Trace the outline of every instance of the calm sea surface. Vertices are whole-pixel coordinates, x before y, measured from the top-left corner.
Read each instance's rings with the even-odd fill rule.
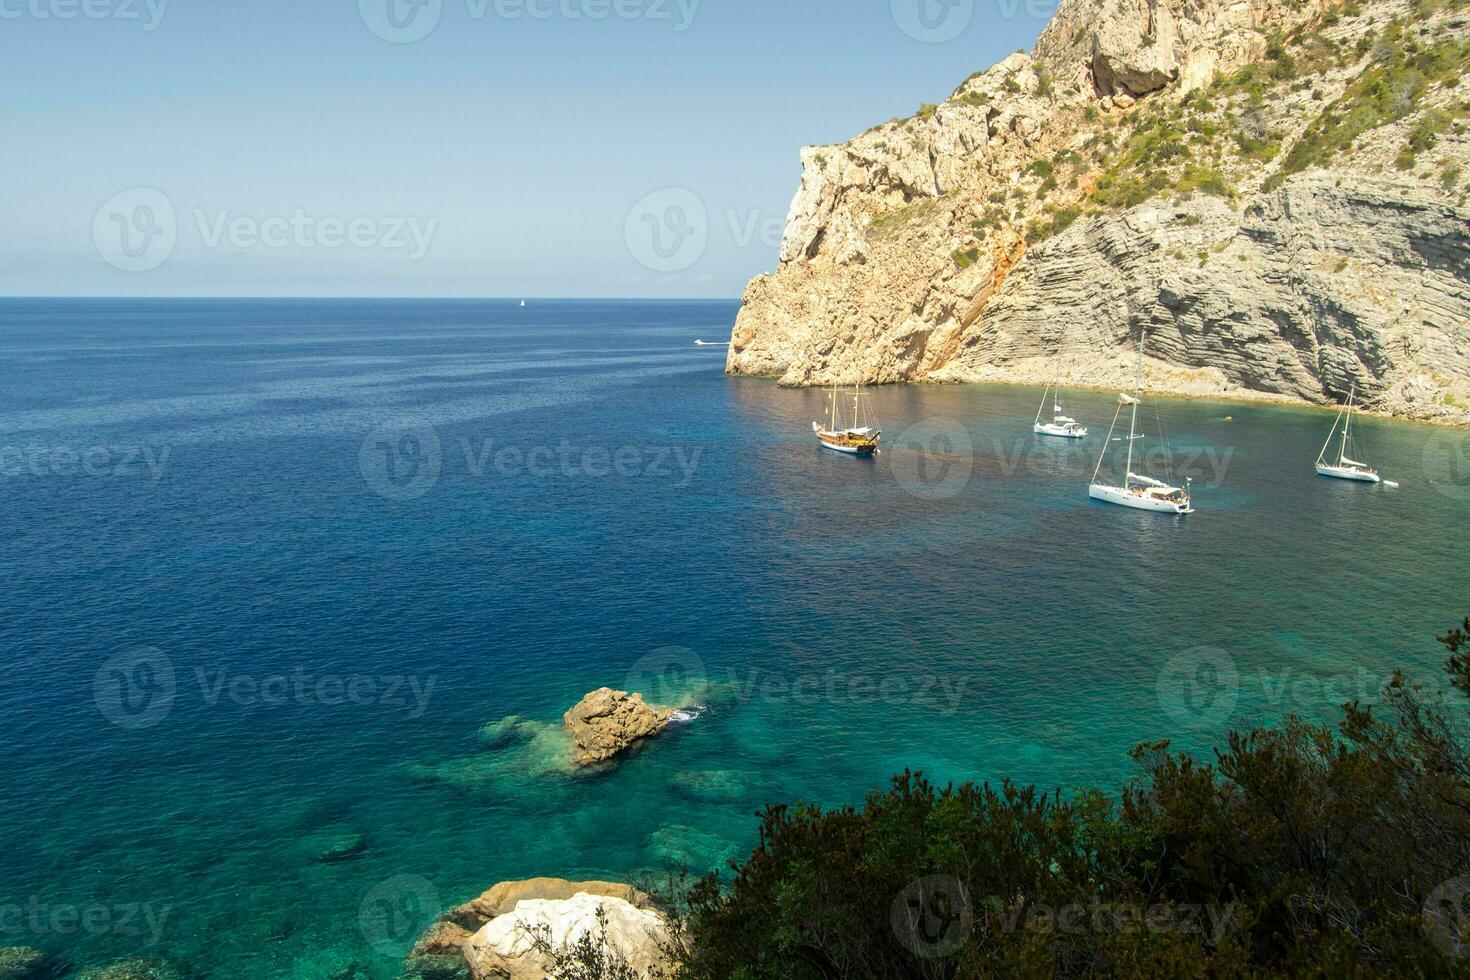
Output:
[[[1227,729],[1296,712],[1324,719],[1398,667],[1429,673],[1441,658],[1432,638],[1465,612],[1470,481],[1443,463],[1462,435],[1365,418],[1362,449],[1402,490],[1320,481],[1311,468],[1332,416],[1299,409],[1161,399],[1146,406],[1144,432],[1171,440],[1174,464],[1195,479],[1198,514],[1179,520],[1091,503],[1085,489],[1114,409],[1108,394],[1071,394],[1065,408],[1093,428],[1085,443],[1041,443],[1029,434],[1040,390],[981,386],[887,388],[871,394],[889,448],[874,462],[821,452],[809,431],[826,395],[722,375],[724,348],[692,345],[729,336],[733,303],[0,301],[0,509],[6,542],[0,609],[0,945],[40,946],[81,966],[134,955],[165,956],[209,977],[392,977],[413,934],[436,912],[503,879],[543,875],[629,878],[677,865],[706,871],[751,845],[764,801],[852,802],[908,767],[942,780],[1011,778],[1069,790],[1127,780],[1131,745],[1162,737],[1203,749]],[[670,696],[706,680],[705,711],[610,772],[567,773],[555,723],[590,688],[629,685]]]

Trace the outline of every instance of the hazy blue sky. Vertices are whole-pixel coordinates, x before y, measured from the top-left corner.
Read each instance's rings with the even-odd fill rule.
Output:
[[[844,140],[873,124],[945,97],[966,75],[1032,43],[1056,5],[1053,0],[0,0],[0,60],[7,84],[0,102],[0,292],[9,295],[739,296],[748,277],[775,267],[780,225],[800,179],[799,147]]]

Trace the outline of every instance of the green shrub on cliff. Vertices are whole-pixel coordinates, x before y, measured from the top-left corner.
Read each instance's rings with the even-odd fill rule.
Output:
[[[764,812],[759,845],[728,883],[711,876],[698,884],[689,896],[688,951],[681,975],[689,980],[883,978],[1250,976],[1468,976],[1465,897],[1470,885],[1470,772],[1462,709],[1396,678],[1379,710],[1348,704],[1338,731],[1291,718],[1274,727],[1232,734],[1210,763],[1172,752],[1165,741],[1133,751],[1141,775],[1116,798],[1088,791],[1069,799],[1011,785],[939,787],[906,773],[858,810],[775,805]],[[1470,696],[1470,626],[1444,636],[1451,685]]]

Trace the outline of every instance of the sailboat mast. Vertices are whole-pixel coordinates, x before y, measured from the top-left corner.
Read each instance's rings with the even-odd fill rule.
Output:
[[[835,432],[837,429],[836,423],[838,387],[835,381],[830,399],[831,403],[831,419],[829,431]]]
[[[1146,336],[1146,331],[1141,331],[1139,353],[1136,373],[1134,401],[1132,405],[1126,469],[1125,473],[1124,488],[1128,488],[1132,481],[1132,462],[1136,432],[1136,426],[1138,406],[1141,394],[1141,384]]]
[[[1339,461],[1339,466],[1345,465],[1347,448],[1348,448],[1353,416],[1356,389],[1354,385],[1351,391],[1347,409],[1346,422],[1344,426]]]

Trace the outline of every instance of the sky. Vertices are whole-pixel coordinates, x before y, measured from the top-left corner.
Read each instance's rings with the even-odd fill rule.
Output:
[[[877,123],[944,99],[966,76],[1034,43],[1057,0],[0,0],[0,296],[740,297],[749,278],[775,269],[784,217],[800,181],[800,147],[844,141]]]

